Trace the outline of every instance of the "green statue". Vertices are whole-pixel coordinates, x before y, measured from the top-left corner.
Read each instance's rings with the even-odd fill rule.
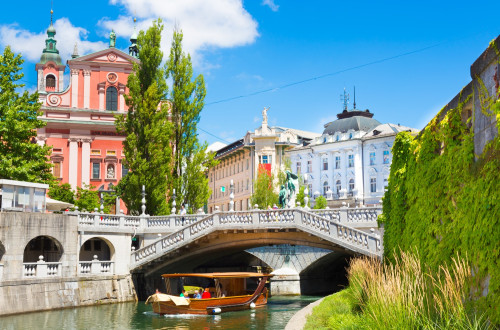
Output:
[[[286,180],[284,185],[281,185],[279,196],[279,203],[281,208],[285,208],[288,204],[295,205],[296,188],[298,185],[298,176],[294,174],[287,170],[286,173]]]
[[[281,188],[279,194],[279,204],[281,208],[284,208],[286,205],[287,195],[287,188],[286,190],[285,185],[281,185]]]
[[[114,48],[116,43],[116,34],[113,29],[110,33],[110,37],[109,44],[110,48]]]

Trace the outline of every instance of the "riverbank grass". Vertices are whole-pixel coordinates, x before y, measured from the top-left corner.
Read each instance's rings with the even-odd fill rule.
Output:
[[[348,271],[349,284],[348,288],[325,299],[308,318],[305,329],[453,329],[488,329],[491,325],[482,314],[476,310],[473,301],[470,297],[473,279],[470,266],[466,260],[456,257],[450,266],[441,266],[435,271],[423,266],[415,254],[402,252],[394,263],[382,264],[376,259],[364,258],[352,259]]]

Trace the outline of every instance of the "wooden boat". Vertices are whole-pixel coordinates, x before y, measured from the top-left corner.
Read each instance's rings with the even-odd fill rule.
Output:
[[[225,273],[198,273],[166,274],[162,275],[166,282],[167,294],[161,293],[156,293],[152,295],[147,299],[146,304],[151,303],[155,313],[160,314],[195,314],[204,315],[217,314],[222,312],[242,310],[246,309],[263,307],[267,304],[268,296],[268,291],[265,285],[269,278],[274,275],[268,274],[245,272],[227,272]],[[171,295],[171,279],[187,277],[213,279],[215,287],[210,288],[212,298],[201,299],[187,298]],[[252,293],[247,292],[246,287],[248,279],[254,279],[258,281],[257,288]]]

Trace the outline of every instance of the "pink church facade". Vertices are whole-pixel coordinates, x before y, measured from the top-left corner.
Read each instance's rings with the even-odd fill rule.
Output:
[[[128,77],[133,68],[133,63],[139,63],[138,59],[131,55],[137,55],[136,38],[135,33],[131,39],[130,56],[114,47],[114,36],[111,36],[109,48],[83,56],[78,56],[76,48],[71,60],[66,61],[69,68],[69,84],[65,89],[63,79],[66,66],[62,62],[56,47],[55,30],[51,23],[47,33],[46,46],[42,54],[40,62],[36,64],[39,97],[42,113],[41,118],[48,124],[37,132],[38,144],[46,144],[53,147],[50,161],[54,164],[53,173],[62,183],[69,183],[74,190],[78,187],[93,186],[100,190],[107,190],[115,186],[128,171],[123,164],[123,136],[118,135],[115,128],[115,115],[125,115],[128,109],[125,103],[124,95],[128,92],[126,85]],[[125,206],[121,203],[120,208],[125,210]]]

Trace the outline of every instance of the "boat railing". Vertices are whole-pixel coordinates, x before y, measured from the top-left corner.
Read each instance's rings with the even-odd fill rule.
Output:
[[[80,261],[79,266],[78,273],[81,275],[101,275],[105,274],[107,275],[114,274],[114,261],[101,261],[97,259],[97,255],[93,257],[95,258],[91,261]]]
[[[43,256],[39,256],[39,261],[35,262],[27,263],[23,263],[23,277],[56,277],[61,276],[62,272],[62,262],[46,262],[43,260]]]

